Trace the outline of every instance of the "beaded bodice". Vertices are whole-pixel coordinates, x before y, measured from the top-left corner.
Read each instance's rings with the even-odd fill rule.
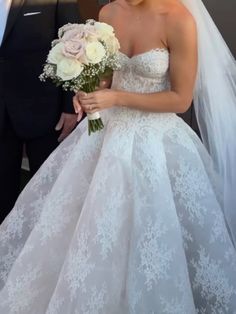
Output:
[[[146,52],[130,57],[120,52],[120,69],[114,73],[112,87],[113,89],[129,91],[129,92],[148,93],[159,92],[170,89],[169,70],[169,53],[167,49],[162,49],[158,48],[156,49],[152,49]],[[172,113],[159,113],[147,112],[126,107],[113,107],[109,112],[109,119],[112,120],[127,122],[128,123],[127,127],[130,128],[132,124],[138,127],[142,125],[156,126],[157,125],[156,121],[159,120],[159,127],[173,125],[173,120],[176,120],[176,114]]]
[[[143,53],[139,54],[132,57],[131,58],[124,54],[120,52],[120,58],[121,70],[114,72],[113,83],[113,88],[137,92],[156,92],[168,89],[169,87],[169,77],[168,73],[169,67],[169,52],[165,49],[153,49]]]

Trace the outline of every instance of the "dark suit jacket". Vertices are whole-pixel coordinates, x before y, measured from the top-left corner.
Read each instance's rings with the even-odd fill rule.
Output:
[[[62,111],[69,112],[73,112],[72,101],[71,95],[67,93],[62,92],[60,88],[56,88],[51,82],[43,83],[38,78],[41,72],[51,45],[51,41],[57,37],[57,31],[59,27],[69,22],[74,23],[79,21],[77,0],[13,0],[9,14],[5,32],[2,44],[0,48],[0,135],[6,121],[6,117],[10,118],[12,124],[18,135],[24,138],[32,138],[44,135],[55,127],[55,125]],[[36,14],[28,14],[33,12]]]

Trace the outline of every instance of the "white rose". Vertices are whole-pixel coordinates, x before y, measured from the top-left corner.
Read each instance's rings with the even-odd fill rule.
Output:
[[[102,60],[106,54],[106,51],[104,47],[100,42],[96,41],[87,44],[85,49],[86,53],[86,56],[89,62],[89,63],[96,64],[102,61]]]
[[[118,39],[115,37],[114,36],[107,38],[107,40],[105,42],[106,45],[109,53],[112,54],[112,55],[117,53],[120,48],[120,45]]]
[[[64,58],[63,51],[62,53],[64,46],[64,44],[60,42],[61,43],[56,44],[50,51],[47,59],[48,62],[53,64],[57,64]]]
[[[96,22],[94,25],[95,28],[99,36],[102,40],[113,35],[114,34],[114,30],[113,27],[105,23],[100,22]]]
[[[78,60],[70,58],[64,58],[59,62],[57,66],[57,70],[56,75],[64,81],[70,80],[79,76],[83,70],[83,66]]]

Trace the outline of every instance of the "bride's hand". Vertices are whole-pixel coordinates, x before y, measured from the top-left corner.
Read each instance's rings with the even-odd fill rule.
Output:
[[[78,95],[76,93],[73,98],[73,104],[75,112],[78,116],[77,115],[77,119],[78,123],[82,118],[83,116],[83,110],[81,105],[79,101]]]
[[[101,89],[103,90],[98,90],[94,92],[86,94],[87,93],[81,92],[77,93],[78,100],[83,110],[87,113],[92,113],[115,106],[117,102],[117,92],[113,90],[109,89]]]
[[[73,103],[74,109],[76,114],[77,113],[79,117],[81,116],[82,118],[81,114],[83,114],[83,111],[79,98],[87,94],[82,91],[79,92],[77,92],[73,98]],[[99,85],[96,89],[97,90],[101,90],[109,88],[111,85],[111,78],[108,77],[108,78],[101,79]]]

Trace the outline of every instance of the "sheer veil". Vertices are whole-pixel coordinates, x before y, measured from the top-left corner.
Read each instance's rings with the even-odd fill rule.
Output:
[[[215,166],[222,177],[223,187],[223,201],[225,217],[235,245],[236,245],[236,63],[234,58],[208,12],[201,0],[181,0],[194,17],[196,21],[198,30],[199,60],[199,67],[194,96],[194,102],[196,114],[201,134],[203,141],[214,161]]]

